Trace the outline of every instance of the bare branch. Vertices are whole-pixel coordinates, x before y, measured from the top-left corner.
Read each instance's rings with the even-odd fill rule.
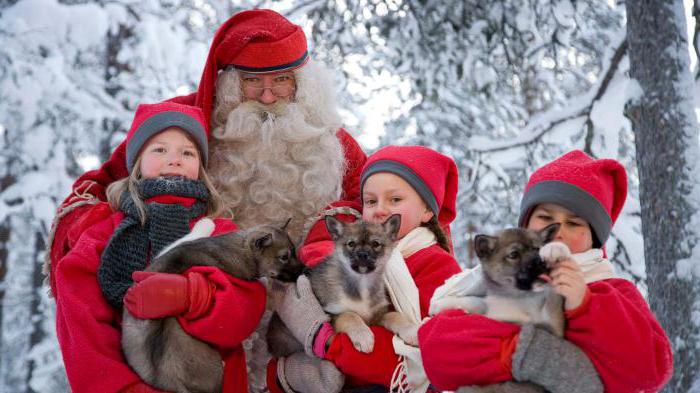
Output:
[[[562,123],[582,117],[586,116],[586,124],[589,128],[588,132],[592,133],[593,129],[590,116],[595,103],[604,96],[615,74],[618,70],[619,66],[627,51],[627,41],[625,38],[618,46],[598,87],[595,94],[587,105],[577,110],[570,110],[562,113],[561,117],[555,118],[543,125],[529,125],[525,128],[531,131],[523,133],[527,136],[520,138],[514,142],[508,142],[501,145],[494,146],[484,149],[475,148],[474,151],[483,152],[496,152],[529,145],[537,142],[546,134]],[[589,139],[592,141],[592,135],[586,135],[587,144]],[[591,146],[587,146],[589,151]]]

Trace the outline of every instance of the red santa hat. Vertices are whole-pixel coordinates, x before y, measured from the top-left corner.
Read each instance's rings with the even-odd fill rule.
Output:
[[[532,174],[525,189],[520,208],[519,226],[526,227],[529,221],[530,216],[537,205],[544,203],[554,203],[571,211],[588,222],[591,226],[594,237],[594,248],[602,247],[608,238],[612,228],[622,209],[627,195],[627,178],[625,169],[618,161],[611,159],[594,159],[579,150],[574,150],[543,166]]]
[[[257,9],[242,12],[235,14],[220,26],[213,39],[199,86],[196,98],[196,105],[202,108],[206,119],[210,120],[214,98],[217,75],[220,70],[229,66],[245,72],[254,73],[269,73],[293,70],[302,66],[308,61],[308,54],[306,37],[301,27],[292,23],[283,16],[274,11],[265,9]]]
[[[154,104],[142,104],[137,107],[132,125],[126,137],[126,162],[128,171],[131,172],[140,151],[149,138],[170,127],[176,127],[184,131],[195,143],[199,150],[203,165],[206,166],[208,155],[208,124],[205,120],[201,108],[166,101]]]
[[[361,193],[366,180],[375,173],[386,172],[398,175],[411,185],[426,203],[436,216],[441,226],[446,227],[453,221],[456,215],[456,199],[458,188],[458,175],[457,168],[453,159],[423,146],[387,146],[377,151],[369,157],[362,171],[361,178]]]

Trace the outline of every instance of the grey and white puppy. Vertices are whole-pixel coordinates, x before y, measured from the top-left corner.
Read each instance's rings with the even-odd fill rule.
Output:
[[[503,230],[495,236],[477,235],[474,240],[474,249],[481,263],[486,293],[486,297],[466,296],[453,303],[451,307],[460,308],[470,313],[482,314],[492,319],[521,324],[531,324],[544,329],[559,337],[564,336],[565,322],[563,306],[563,297],[555,292],[549,283],[541,277],[546,274],[560,261],[571,256],[567,246],[559,242],[551,242],[558,230],[561,224],[552,224],[539,231],[516,228]],[[516,393],[544,392],[540,386],[530,383],[507,382],[488,386],[473,386],[459,388],[458,393]]]
[[[326,225],[335,244],[334,253],[306,273],[314,293],[322,307],[331,317],[334,330],[339,333],[347,333],[356,349],[368,354],[374,347],[374,336],[368,325],[380,325],[397,334],[408,343],[417,344],[416,329],[400,312],[389,312],[389,302],[383,277],[388,260],[394,248],[402,217],[397,214],[392,216],[383,225],[359,220],[352,223],[344,223],[331,216],[325,218]],[[275,357],[286,356],[295,352],[303,351],[303,345],[297,341],[275,313],[271,321],[267,337],[269,350]]]
[[[563,297],[555,292],[542,276],[550,271],[558,261],[571,257],[567,246],[559,242],[550,243],[559,229],[560,224],[552,224],[539,231],[517,228],[505,229],[495,236],[477,235],[474,240],[474,249],[481,263],[486,293],[485,297],[468,296],[463,298],[462,303],[459,307],[468,312],[482,314],[492,319],[520,324],[529,323],[547,330],[559,337],[563,337],[565,322],[563,307]]]
[[[175,317],[143,320],[133,317],[124,306],[122,330],[122,347],[128,363],[147,383],[159,389],[181,393],[190,392],[219,392],[222,386],[223,368],[221,356],[215,348],[188,335],[181,327]],[[158,256],[146,270],[156,272],[181,273],[193,266],[214,266],[235,277],[245,280],[256,280],[263,276],[284,281],[295,281],[305,266],[297,260],[294,246],[285,229],[286,223],[284,227],[260,226],[245,230],[212,237],[205,237],[180,243]]]

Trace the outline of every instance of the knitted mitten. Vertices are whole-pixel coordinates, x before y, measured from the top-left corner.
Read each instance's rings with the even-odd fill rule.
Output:
[[[301,352],[297,352],[286,358],[279,358],[277,365],[277,377],[285,392],[290,393],[304,392],[305,393],[336,393],[340,392],[344,384],[344,376],[331,362],[307,355]]]
[[[307,277],[303,275],[298,278],[296,284],[288,284],[283,287],[273,285],[270,294],[273,306],[280,318],[299,342],[303,344],[306,354],[314,356],[313,347],[314,339],[322,324],[331,320],[325,312],[314,294],[309,281]]]
[[[524,325],[521,330],[516,350],[512,358],[512,373],[516,380],[533,382],[553,393],[584,393],[603,392],[604,388],[593,365],[583,351],[572,343],[531,325]]]

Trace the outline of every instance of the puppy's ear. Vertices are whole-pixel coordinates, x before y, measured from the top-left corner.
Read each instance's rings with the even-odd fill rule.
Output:
[[[496,237],[485,235],[479,234],[474,239],[474,249],[477,256],[480,259],[488,258],[493,252],[497,246],[498,240]]]
[[[344,229],[344,225],[341,221],[337,219],[332,216],[325,216],[325,223],[331,237],[334,241],[341,237],[343,234]]]
[[[268,233],[264,233],[255,236],[252,241],[252,245],[254,250],[260,251],[268,247],[272,244],[272,234]]]
[[[401,214],[394,214],[387,219],[382,225],[384,229],[392,238],[392,239],[396,239],[401,225]]]
[[[541,240],[542,240],[543,244],[550,243],[548,242],[552,241],[558,232],[561,225],[559,223],[555,223],[549,225],[538,232]]]

